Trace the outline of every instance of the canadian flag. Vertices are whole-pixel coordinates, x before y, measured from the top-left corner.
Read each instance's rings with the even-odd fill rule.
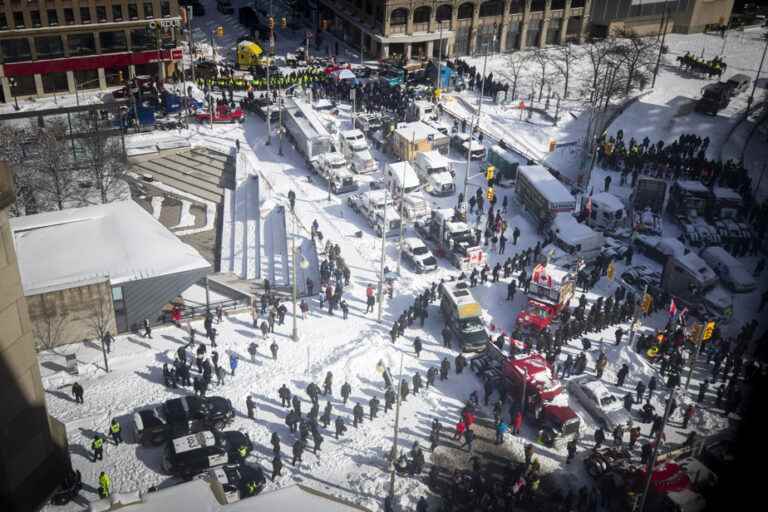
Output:
[[[674,316],[675,315],[677,311],[677,307],[675,302],[674,299],[672,299],[669,308],[669,314],[670,316]]]

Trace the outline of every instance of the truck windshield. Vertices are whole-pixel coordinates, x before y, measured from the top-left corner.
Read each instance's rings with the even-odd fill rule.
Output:
[[[464,333],[469,333],[484,332],[484,327],[482,321],[478,318],[468,318],[470,319],[459,320],[459,326],[463,334]]]
[[[342,169],[346,167],[346,163],[344,161],[338,160],[340,161],[334,161],[329,163],[330,167],[335,170]]]
[[[471,233],[467,230],[463,231],[452,233],[451,237],[455,243],[467,242],[470,243],[474,242],[474,238]]]
[[[616,398],[612,395],[608,395],[603,397],[600,399],[600,405],[604,407],[609,406],[616,402]]]
[[[431,168],[428,170],[428,174],[432,175],[433,174],[444,173],[448,172],[447,168],[443,167],[433,167],[435,168]]]
[[[412,251],[414,255],[423,255],[428,253],[428,251],[427,247],[423,246],[418,246],[420,247],[415,247]]]
[[[393,221],[388,221],[390,231],[391,230],[395,230],[400,229],[401,223],[401,221],[399,220],[391,220]]]

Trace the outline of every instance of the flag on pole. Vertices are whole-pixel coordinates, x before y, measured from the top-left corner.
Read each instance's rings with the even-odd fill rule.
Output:
[[[679,319],[680,323],[685,324],[686,320],[686,317],[688,312],[688,308],[686,307],[684,307],[681,311],[679,317]]]
[[[671,302],[669,308],[669,314],[670,316],[674,316],[676,314],[677,310],[677,307],[673,297],[671,300]]]

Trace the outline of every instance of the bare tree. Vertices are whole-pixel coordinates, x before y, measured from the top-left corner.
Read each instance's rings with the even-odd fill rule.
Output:
[[[48,350],[55,347],[60,343],[64,328],[69,320],[67,313],[50,302],[41,297],[41,303],[42,317],[35,320],[32,324],[32,329],[36,344],[37,350]]]
[[[532,54],[533,61],[538,65],[539,71],[539,76],[538,80],[539,84],[539,89],[538,96],[540,102],[541,100],[544,87],[549,82],[548,66],[550,62],[550,58],[546,50],[539,48],[534,48]]]
[[[524,52],[515,52],[508,57],[505,71],[507,71],[507,75],[512,77],[512,99],[516,98],[518,83],[521,74],[526,64],[529,60],[529,58]]]
[[[650,72],[650,68],[655,62],[655,58],[659,42],[652,37],[641,37],[631,29],[619,30],[616,34],[619,39],[619,44],[616,48],[616,54],[623,58],[623,64],[626,71],[627,78],[625,86],[624,94],[628,95],[633,85],[636,81],[641,84],[646,83]]]
[[[577,61],[581,58],[581,51],[569,42],[564,45],[554,47],[554,53],[551,57],[551,62],[557,73],[562,78],[564,87],[563,96],[563,100],[568,98],[570,80],[573,75],[574,66],[577,65]]]
[[[609,54],[612,52],[615,40],[611,39],[606,39],[593,42],[593,43],[586,46],[586,54],[590,65],[591,77],[591,101],[596,101],[596,92],[600,87],[600,81],[604,74],[606,66],[606,60]]]
[[[69,154],[66,145],[66,138],[67,128],[62,120],[54,120],[44,127],[35,127],[32,134],[35,147],[35,151],[31,163],[32,168],[36,171],[35,182],[36,188],[42,191],[49,196],[51,200],[55,202],[59,210],[63,210],[65,201],[73,198],[77,190],[75,177],[70,167]]]
[[[34,209],[35,201],[33,193],[36,173],[33,167],[28,165],[29,153],[28,147],[32,138],[32,130],[10,124],[0,125],[0,159],[7,161],[13,173],[16,201],[13,206],[14,215],[25,215],[28,209]]]
[[[107,136],[100,125],[97,114],[93,111],[92,114],[81,117],[82,132],[85,136],[81,140],[81,145],[83,152],[83,159],[77,164],[84,166],[84,177],[99,189],[101,203],[108,203],[110,194],[126,174],[127,170],[122,149],[116,137]]]
[[[114,327],[113,322],[113,306],[111,302],[104,297],[99,296],[91,306],[90,314],[88,318],[88,322],[91,332],[98,342],[102,341],[107,333]]]

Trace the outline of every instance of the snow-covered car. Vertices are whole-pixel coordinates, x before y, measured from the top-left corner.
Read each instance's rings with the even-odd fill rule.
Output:
[[[253,445],[247,435],[239,431],[228,431],[224,432],[212,431],[201,432],[171,439],[166,443],[162,460],[162,468],[166,473],[189,478],[206,470],[223,465],[242,462],[253,449]]]
[[[417,273],[419,273],[437,270],[437,261],[425,244],[419,238],[413,237],[408,237],[403,240],[403,245],[402,249],[404,258],[413,265]]]
[[[643,265],[637,265],[629,268],[620,274],[621,279],[636,290],[641,291],[647,285],[650,287],[659,286],[661,280],[661,276],[660,272],[652,270]]]
[[[624,258],[629,250],[628,244],[618,239],[611,237],[605,237],[602,252],[603,254],[613,260],[620,260]]]
[[[685,245],[677,239],[669,237],[661,237],[649,235],[644,235],[640,234],[633,238],[634,245],[644,254],[650,258],[661,263],[665,263],[668,257],[684,253],[686,249]]]
[[[134,436],[141,444],[158,446],[169,438],[212,428],[221,430],[234,420],[234,411],[231,401],[225,398],[216,396],[205,397],[191,396],[186,396],[172,399],[157,407],[137,410],[133,415]]]
[[[476,159],[481,160],[485,158],[485,152],[486,154],[485,146],[478,141],[474,140],[469,134],[463,133],[455,133],[451,139],[451,145],[456,151],[464,155],[469,151],[471,159]]]
[[[266,479],[261,466],[242,463],[221,466],[207,471],[195,477],[196,478],[208,482],[220,503],[225,504],[234,503],[242,499],[260,494],[266,485]]]
[[[757,281],[741,262],[735,258],[722,247],[708,247],[701,252],[702,258],[718,275],[723,283],[735,292],[748,292],[754,290],[757,286]]]
[[[683,231],[683,240],[690,245],[697,247],[705,247],[713,245],[719,245],[721,242],[721,238],[715,226],[709,224],[698,218],[692,220],[684,219],[681,223],[681,227]]]
[[[572,396],[574,396],[603,429],[613,430],[617,425],[626,424],[631,417],[628,411],[623,408],[622,401],[618,399],[615,395],[611,394],[601,381],[591,377],[576,379],[570,381],[568,385],[568,389]]]

